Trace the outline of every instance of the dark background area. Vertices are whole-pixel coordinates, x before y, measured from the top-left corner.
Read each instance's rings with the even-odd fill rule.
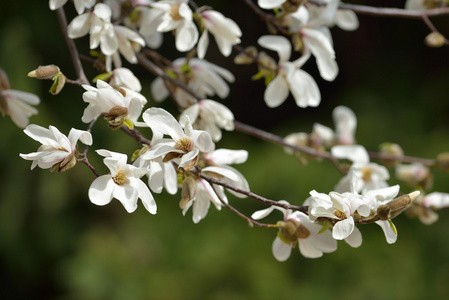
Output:
[[[271,244],[276,234],[275,230],[252,228],[225,208],[218,212],[211,206],[207,217],[198,224],[193,224],[190,211],[183,217],[178,206],[179,196],[155,195],[158,206],[158,215],[149,215],[141,205],[135,213],[129,215],[117,200],[102,208],[90,203],[86,193],[94,176],[83,164],[61,174],[39,169],[29,170],[31,162],[21,159],[18,154],[33,152],[39,147],[6,117],[0,119],[0,166],[0,299],[330,299],[444,299],[449,293],[449,228],[449,212],[441,211],[439,221],[429,227],[402,215],[394,220],[400,235],[395,245],[388,245],[379,227],[375,225],[359,226],[365,240],[359,249],[353,249],[341,241],[337,251],[318,259],[304,259],[296,249],[287,262],[279,263],[271,255]],[[337,105],[346,105],[353,109],[358,118],[357,141],[373,152],[384,141],[399,143],[408,155],[432,158],[449,148],[448,88],[449,74],[448,47],[432,49],[422,43],[429,30],[420,20],[359,16],[360,28],[352,33],[332,28],[340,73],[334,82],[321,81],[313,58],[303,68],[317,80],[323,100],[318,108],[298,109],[291,97],[279,108],[269,109],[263,101],[264,82],[249,79],[257,72],[254,66],[237,66],[232,63],[233,57],[225,58],[217,51],[212,37],[206,59],[231,70],[237,81],[231,85],[231,95],[221,102],[233,110],[237,120],[283,136],[293,132],[310,132],[315,121],[333,128],[331,113]],[[49,95],[50,82],[27,78],[26,74],[40,65],[55,64],[70,78],[74,79],[73,69],[54,13],[48,9],[48,1],[22,1],[1,1],[0,6],[0,66],[8,75],[13,89],[31,92],[40,96],[39,115],[32,117],[30,122],[46,127],[51,124],[67,134],[71,128],[85,129],[80,117],[86,105],[81,98],[84,89],[67,85],[58,97]],[[252,191],[271,199],[301,204],[312,189],[328,193],[341,176],[330,163],[310,161],[304,166],[277,146],[234,132],[225,134],[217,148],[246,149],[250,152],[248,162],[237,167],[248,179]],[[243,31],[242,46],[256,45],[257,36],[267,33],[266,28],[242,1],[197,1],[198,5],[208,4],[237,22]],[[100,121],[93,129],[94,149],[105,148],[130,155],[137,145],[120,131],[112,132]],[[264,206],[250,199],[238,199],[229,195],[232,204],[249,215]],[[152,104],[149,85],[154,78],[138,65],[132,69],[142,81],[144,94]],[[436,170],[434,190],[448,193],[448,175]],[[170,34],[166,34],[161,53],[171,59],[178,58]],[[365,1],[368,5],[403,7],[404,1]],[[443,34],[448,34],[448,17],[432,18]],[[91,150],[89,158],[100,173],[107,171],[98,156]],[[75,40],[81,53],[88,54],[88,37]],[[76,15],[71,3],[65,6],[69,21]],[[96,75],[95,70],[84,63],[89,79]],[[162,106],[175,113],[173,104],[167,101]],[[275,222],[282,216],[274,214],[267,222]],[[403,184],[400,191],[409,192],[410,188]],[[392,174],[391,184],[398,183]]]

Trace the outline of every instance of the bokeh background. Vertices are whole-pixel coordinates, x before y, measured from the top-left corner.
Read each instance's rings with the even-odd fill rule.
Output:
[[[381,229],[374,225],[359,226],[365,240],[359,249],[353,249],[341,241],[337,251],[317,259],[305,259],[295,250],[287,262],[279,263],[271,255],[271,245],[277,231],[251,227],[224,207],[219,213],[212,206],[207,217],[198,224],[193,224],[190,211],[183,217],[178,206],[179,196],[157,195],[158,213],[150,216],[141,206],[134,214],[128,214],[117,200],[102,208],[91,204],[87,196],[87,190],[93,178],[92,174],[83,164],[61,174],[38,169],[30,171],[30,162],[21,159],[18,154],[33,152],[39,147],[6,117],[0,119],[0,299],[275,299],[445,299],[449,294],[449,211],[440,211],[440,221],[429,226],[401,215],[394,221],[400,233],[395,245],[387,245]],[[324,99],[318,108],[299,109],[290,97],[280,108],[268,109],[263,102],[264,83],[249,79],[256,71],[254,66],[234,66],[231,58],[222,57],[212,43],[206,58],[231,70],[238,78],[231,86],[232,94],[223,102],[234,111],[236,119],[282,136],[295,132],[310,132],[315,121],[333,127],[331,112],[338,105],[350,106],[358,116],[357,142],[375,151],[380,143],[388,141],[399,143],[408,155],[432,158],[441,152],[449,150],[448,48],[430,49],[422,44],[428,29],[418,20],[360,16],[360,28],[354,32],[345,32],[337,28],[332,29],[340,72],[335,82],[321,81],[313,59],[304,67],[318,82]],[[83,89],[69,85],[57,96],[49,95],[50,82],[27,79],[26,74],[40,65],[57,64],[70,79],[75,77],[54,11],[48,10],[48,0],[0,1],[0,67],[7,72],[13,89],[28,91],[40,95],[39,115],[32,117],[31,122],[46,127],[51,124],[67,134],[70,128],[87,128],[80,120],[85,105],[81,97]],[[306,166],[277,146],[235,132],[226,134],[217,147],[249,150],[248,162],[237,167],[247,178],[253,191],[268,198],[301,204],[312,189],[328,193],[341,176],[330,163],[310,161]],[[243,31],[242,46],[254,45],[257,37],[267,32],[264,24],[239,0],[206,2],[240,24]],[[94,149],[105,148],[131,155],[137,144],[121,132],[111,132],[99,121],[93,130]],[[235,207],[248,214],[264,206],[250,199],[237,199],[230,195],[229,199]],[[134,67],[135,73],[143,80],[143,92],[152,105],[149,85],[154,78],[141,67]],[[449,175],[436,170],[434,190],[449,193]],[[161,52],[170,59],[178,58],[171,35],[167,33]],[[370,5],[403,7],[404,1],[365,1]],[[100,159],[92,150],[88,157],[101,173],[107,172]],[[448,16],[433,19],[443,33],[448,34]],[[88,37],[75,40],[81,53],[88,54]],[[69,21],[75,16],[72,3],[65,6]],[[96,75],[94,70],[84,63],[89,79]],[[167,100],[162,106],[175,113],[174,105]],[[403,184],[402,191],[408,193],[411,189]],[[276,222],[280,214],[266,220]],[[398,181],[392,175],[391,185]]]

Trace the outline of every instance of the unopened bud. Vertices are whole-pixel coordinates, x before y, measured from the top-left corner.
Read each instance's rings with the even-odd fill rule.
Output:
[[[52,79],[61,72],[58,66],[54,65],[48,65],[46,66],[40,66],[36,69],[28,73],[28,77],[34,77],[40,79]]]
[[[248,46],[250,47],[245,48],[243,52],[239,53],[234,59],[234,63],[237,64],[250,64],[254,62],[258,54],[258,50],[253,46]]]
[[[441,47],[445,44],[445,38],[441,33],[437,32],[432,32],[426,36],[425,40],[425,44],[430,47],[436,48]]]
[[[77,161],[76,156],[77,158],[78,152],[79,151],[74,151],[63,160],[60,162],[52,166],[50,170],[52,172],[56,170],[58,173],[63,172],[75,166]]]
[[[289,219],[284,222],[278,222],[279,226],[280,224],[280,229],[279,234],[280,238],[286,242],[288,241],[289,244],[295,244],[298,240],[299,239],[305,239],[309,237],[310,235],[310,231],[303,225],[300,222],[293,219]]]
[[[4,72],[1,68],[0,71],[0,91],[3,90],[8,90],[10,89],[10,85],[6,72]]]
[[[414,192],[399,197],[387,203],[388,204],[380,205],[377,209],[377,214],[380,220],[387,220],[391,219],[395,217],[408,208],[415,199],[419,196],[420,192],[415,190]]]
[[[392,167],[396,165],[400,162],[400,159],[403,155],[404,154],[402,149],[400,145],[394,143],[386,142],[387,143],[383,143],[379,146],[381,155],[383,162],[383,164],[387,167]]]
[[[437,165],[441,168],[440,169],[446,172],[449,172],[449,152],[443,152],[438,155],[436,161],[437,161]]]
[[[53,79],[54,81],[49,91],[53,95],[59,94],[61,90],[62,90],[64,86],[66,81],[66,77],[61,73],[60,73],[53,77]]]
[[[106,119],[109,123],[108,127],[114,130],[120,128],[128,119],[128,109],[125,107],[118,106],[114,106],[108,113],[103,114],[104,119]]]

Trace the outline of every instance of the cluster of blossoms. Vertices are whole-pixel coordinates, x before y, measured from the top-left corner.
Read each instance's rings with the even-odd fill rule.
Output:
[[[181,194],[179,206],[184,216],[191,207],[193,223],[197,223],[206,217],[211,203],[219,210],[224,206],[232,207],[225,190],[239,198],[254,197],[245,176],[230,165],[245,163],[248,157],[247,150],[215,149],[223,135],[222,130],[235,130],[234,115],[225,105],[212,99],[215,95],[222,99],[228,98],[235,77],[229,70],[205,60],[211,34],[223,56],[230,56],[234,47],[241,42],[242,32],[236,22],[209,7],[198,7],[186,0],[103,0],[73,0],[78,15],[67,26],[67,38],[74,39],[89,35],[89,50],[100,49],[93,60],[100,73],[95,79],[95,87],[86,82],[79,84],[85,90],[81,97],[87,105],[81,118],[82,123],[89,124],[87,130],[71,129],[67,137],[52,125],[48,129],[29,123],[28,118],[38,112],[33,106],[40,102],[37,96],[11,89],[5,73],[0,70],[0,111],[11,118],[28,136],[42,144],[36,152],[19,155],[32,162],[31,169],[37,167],[64,172],[80,162],[86,164],[96,175],[87,193],[91,203],[104,206],[116,198],[130,214],[137,209],[139,198],[149,214],[157,214],[157,205],[153,195],[165,191],[172,195]],[[401,164],[402,149],[396,144],[383,144],[380,154],[394,156],[382,164],[372,162],[366,148],[356,144],[355,133],[358,122],[353,111],[344,106],[338,106],[333,110],[334,129],[315,122],[311,133],[292,133],[285,138],[286,151],[290,153],[306,148],[331,156],[336,161],[349,161],[350,165],[339,167],[345,173],[332,191],[326,194],[312,190],[300,209],[283,200],[271,201],[272,206],[244,217],[252,224],[276,210],[283,212],[283,219],[270,226],[279,229],[271,250],[278,261],[288,260],[292,248],[297,246],[304,257],[315,258],[337,250],[337,240],[343,240],[354,248],[362,245],[362,235],[356,224],[375,223],[381,227],[389,244],[397,240],[397,230],[391,220],[408,208],[409,215],[419,217],[423,223],[430,224],[438,218],[434,210],[449,206],[449,194],[436,192],[425,194],[431,187],[432,176],[429,168],[421,163]],[[319,6],[292,0],[257,0],[260,11],[275,9],[274,23],[292,38],[273,34],[261,36],[257,41],[258,46],[277,53],[278,60],[252,46],[241,50],[233,61],[239,64],[257,64],[258,72],[252,79],[265,79],[264,101],[268,107],[279,107],[291,93],[298,107],[317,107],[321,101],[321,94],[315,79],[301,67],[313,57],[320,75],[325,81],[333,81],[339,73],[330,28],[336,25],[344,30],[357,30],[359,23],[353,11],[339,9],[339,0],[330,0]],[[87,159],[87,152],[94,143],[90,130],[101,116],[112,130],[121,129],[138,140],[139,147],[129,161],[127,154],[101,149],[96,150],[109,170],[108,174],[100,175]],[[130,65],[145,62],[157,77],[150,85],[152,99],[159,103],[171,96],[180,112],[179,119],[160,107],[146,107],[149,102],[142,92],[142,84],[129,68],[122,67],[121,54]],[[53,80],[51,94],[58,94],[69,81],[56,65],[42,66],[29,73],[30,77]],[[157,56],[152,50],[160,46],[165,32],[174,33],[176,50],[189,54],[171,61],[160,56],[152,62],[144,55]],[[411,186],[413,193],[400,195],[399,185],[389,186],[390,173],[387,167],[394,167],[398,178]],[[61,11],[68,0],[49,0],[49,9]],[[152,133],[151,139],[145,138],[135,127],[148,127]],[[449,169],[449,158],[441,156],[439,163]],[[78,150],[78,142],[84,143],[84,151]]]

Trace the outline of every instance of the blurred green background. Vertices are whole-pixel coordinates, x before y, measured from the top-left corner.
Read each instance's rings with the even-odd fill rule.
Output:
[[[152,216],[141,207],[134,214],[128,214],[117,200],[102,208],[91,204],[86,192],[94,176],[83,164],[62,174],[39,169],[29,170],[31,162],[23,160],[17,154],[33,152],[39,147],[6,117],[1,119],[0,146],[0,299],[317,299],[445,299],[449,293],[449,211],[440,211],[440,220],[429,227],[402,215],[395,220],[400,235],[395,245],[388,245],[379,227],[374,225],[359,226],[365,240],[359,249],[354,249],[341,242],[337,251],[318,259],[305,259],[295,250],[287,262],[278,263],[270,253],[276,230],[252,228],[225,208],[218,212],[211,206],[208,216],[198,224],[193,224],[190,210],[184,218],[178,206],[179,196],[157,195],[158,213]],[[332,29],[340,74],[331,84],[320,79],[313,59],[304,67],[318,82],[324,99],[319,108],[299,109],[291,98],[279,108],[268,110],[263,101],[264,83],[249,80],[256,71],[253,66],[233,66],[231,58],[223,58],[212,44],[206,58],[232,70],[237,78],[229,98],[223,102],[234,111],[236,119],[282,136],[292,132],[310,132],[314,121],[332,127],[331,112],[336,105],[348,105],[358,116],[357,140],[371,151],[384,141],[398,142],[409,155],[431,158],[449,149],[448,48],[430,49],[422,44],[428,30],[421,21],[361,16],[359,29],[353,33]],[[32,117],[31,122],[46,127],[51,124],[67,134],[71,127],[85,129],[81,117],[84,107],[81,87],[67,86],[58,97],[49,95],[50,83],[27,78],[26,74],[40,65],[57,64],[68,77],[74,79],[72,66],[54,13],[48,9],[48,0],[0,1],[0,65],[8,74],[12,88],[40,95],[39,115]],[[286,155],[282,148],[235,132],[225,134],[218,148],[246,149],[250,152],[248,162],[237,167],[247,178],[253,191],[268,198],[302,204],[311,189],[328,193],[341,176],[330,163],[310,161],[305,167],[294,156]],[[266,33],[265,27],[240,0],[206,2],[238,22],[243,31],[242,46],[254,45],[258,36]],[[110,132],[101,121],[93,129],[94,149],[105,148],[130,155],[137,145],[121,132]],[[239,199],[229,196],[231,203],[246,214],[265,207],[250,199]],[[448,175],[436,170],[434,190],[449,193]],[[134,67],[144,86],[143,94],[150,100],[149,85],[154,78],[139,67]],[[167,33],[161,52],[172,60],[179,55],[173,49],[173,38]],[[88,157],[101,173],[107,172],[100,159],[92,150]],[[449,34],[447,16],[433,19],[443,33]],[[88,37],[75,40],[81,53],[88,54]],[[370,5],[404,6],[402,1],[368,1]],[[75,15],[71,3],[65,7],[70,21]],[[96,75],[94,70],[84,63],[89,79]],[[175,113],[174,106],[167,101],[163,106]],[[268,221],[276,222],[280,215],[273,215]],[[408,192],[409,188],[403,185],[402,192]],[[200,6],[207,1],[196,1]],[[392,177],[391,185],[398,182]]]

